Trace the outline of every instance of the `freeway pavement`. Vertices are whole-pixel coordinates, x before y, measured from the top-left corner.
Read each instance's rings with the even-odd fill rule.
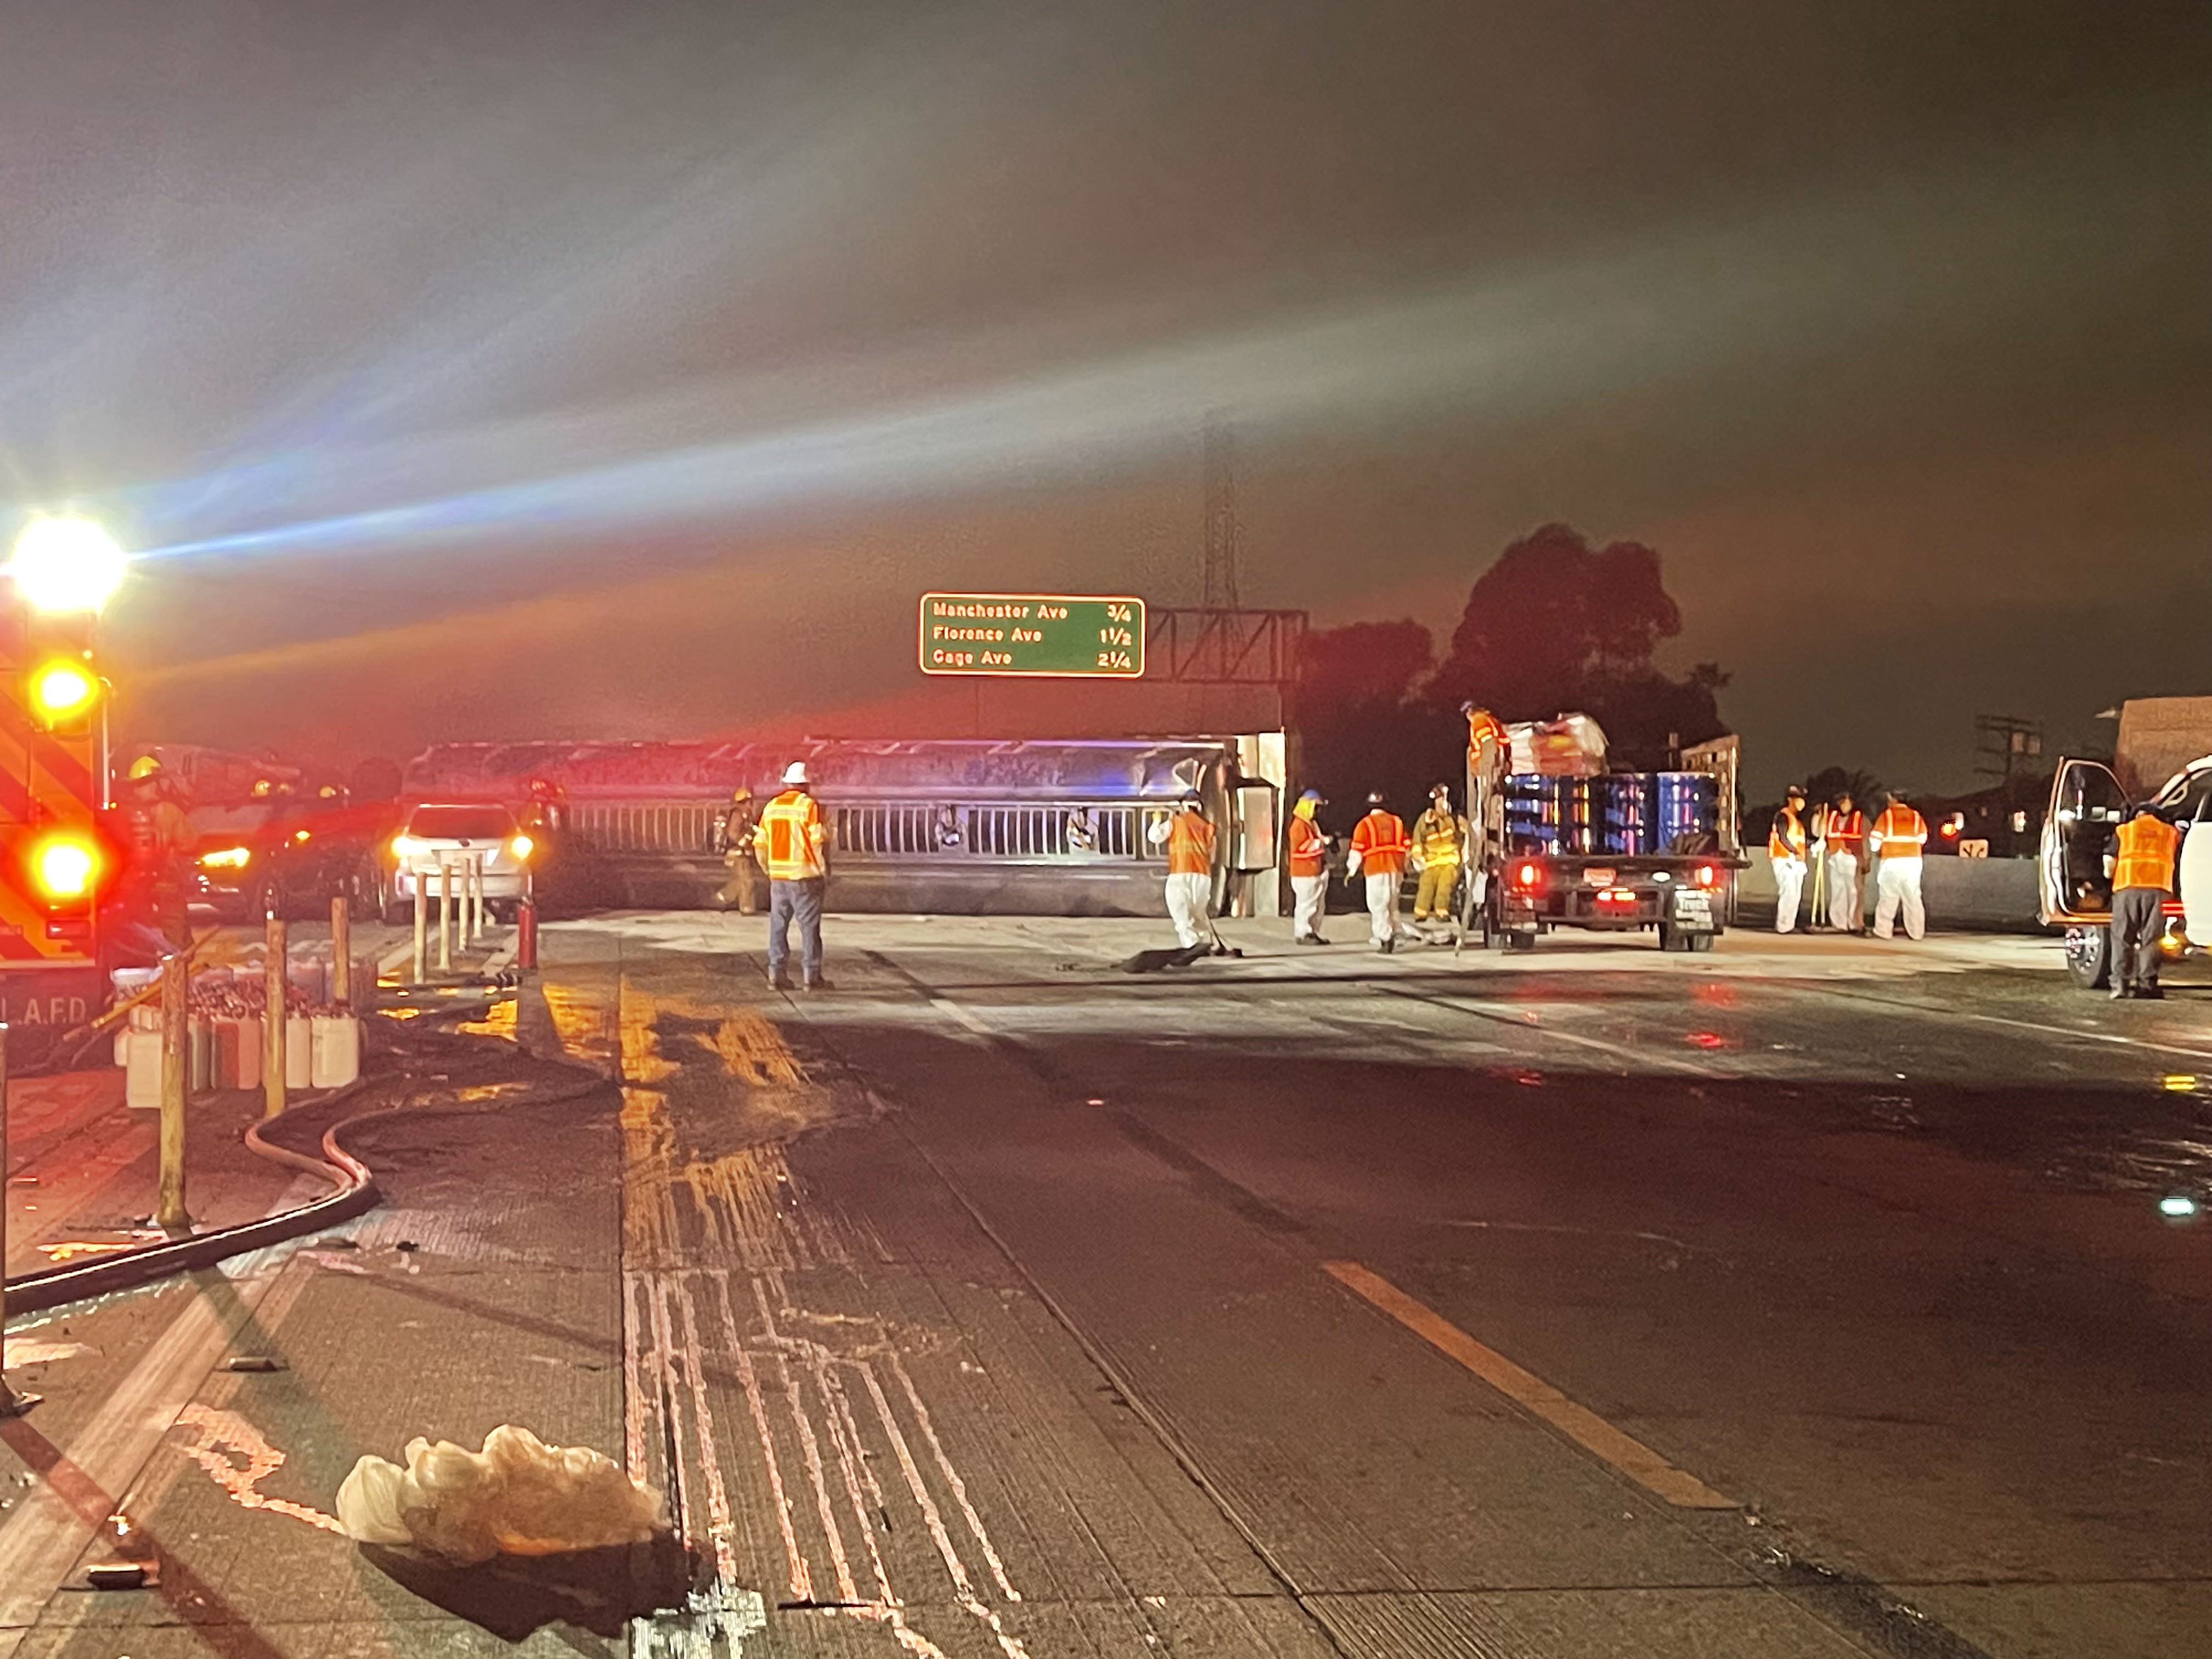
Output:
[[[357,1139],[391,1200],[347,1237],[67,1320],[66,1340],[99,1350],[44,1367],[43,1442],[9,1437],[33,1513],[0,1516],[0,1656],[499,1653],[1329,1656],[1681,1659],[2139,1659],[2212,1650],[2212,1477],[2205,1436],[2212,1231],[2159,1206],[2212,1182],[2212,992],[2118,1006],[2069,989],[2051,941],[1950,935],[1911,943],[1730,933],[1710,957],[1662,956],[1647,941],[1553,938],[1531,955],[1288,949],[1281,923],[1224,924],[1248,955],[1152,976],[1118,970],[1161,924],[1012,919],[833,918],[830,992],[775,994],[763,983],[758,921],[652,913],[548,927],[540,981],[459,1032],[422,1017],[394,1024],[408,1105]],[[333,1490],[355,1457],[423,1432],[471,1439],[505,1419],[616,1455],[663,1489],[696,1559],[447,1571],[350,1545],[331,1528]],[[161,1589],[76,1591],[45,1478],[93,1460],[161,1551]],[[289,1367],[258,1378],[211,1369],[249,1337]],[[61,1559],[34,1595],[7,1567]]]

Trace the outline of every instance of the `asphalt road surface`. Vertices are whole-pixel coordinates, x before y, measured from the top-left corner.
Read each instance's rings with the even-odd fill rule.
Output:
[[[16,1512],[0,1515],[0,1656],[593,1654],[1562,1659],[2148,1659],[2212,1653],[2211,1225],[2162,1215],[2160,1200],[2212,1191],[2212,992],[2118,1006],[2068,988],[2050,942],[1938,936],[1921,944],[1730,933],[1711,957],[1662,957],[1648,942],[1556,939],[1529,957],[1289,950],[1281,923],[1229,926],[1249,955],[1152,976],[1118,971],[1158,923],[833,918],[830,992],[775,994],[763,982],[759,922],[686,913],[549,927],[541,981],[458,1036],[398,1021],[412,1106],[356,1135],[391,1200],[347,1237],[19,1333],[56,1353],[29,1372],[51,1398],[0,1452]],[[665,1490],[691,1563],[641,1556],[449,1571],[349,1543],[328,1518],[346,1469],[419,1433],[470,1440],[504,1420],[613,1454]],[[160,1588],[102,1594],[77,1589],[94,1511],[122,1502],[159,1550]],[[273,1376],[213,1369],[241,1350],[281,1357]]]

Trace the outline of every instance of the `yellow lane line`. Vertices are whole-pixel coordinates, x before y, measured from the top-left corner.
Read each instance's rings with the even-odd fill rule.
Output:
[[[1474,1339],[1440,1315],[1359,1263],[1347,1260],[1322,1262],[1322,1270],[1534,1416],[1670,1504],[1694,1509],[1735,1509],[1741,1506],[1676,1467],[1524,1368]]]

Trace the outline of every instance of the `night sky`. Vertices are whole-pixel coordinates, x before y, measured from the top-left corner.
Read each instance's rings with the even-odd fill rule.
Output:
[[[125,728],[144,737],[400,755],[438,737],[690,735],[866,705],[912,683],[912,599],[925,587],[1047,586],[1198,600],[1201,423],[1216,409],[1237,424],[1246,601],[1310,609],[1318,624],[1413,615],[1448,638],[1472,579],[1509,540],[1547,520],[1659,548],[1687,625],[1668,662],[1717,658],[1735,675],[1722,711],[1745,738],[1753,791],[1832,761],[1926,788],[1968,783],[1974,713],[2041,716],[2058,742],[2110,740],[2095,712],[2125,695],[2212,691],[2212,10],[2199,3],[1414,3],[855,4],[547,0],[0,0],[0,514],[74,502],[151,552],[110,616]]]

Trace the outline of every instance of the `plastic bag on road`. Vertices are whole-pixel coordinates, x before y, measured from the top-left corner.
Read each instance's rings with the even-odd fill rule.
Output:
[[[416,1438],[404,1448],[405,1468],[373,1455],[362,1457],[337,1494],[337,1516],[347,1535],[358,1542],[428,1551],[458,1563],[475,1563],[501,1554],[540,1556],[648,1541],[666,1527],[659,1495],[632,1480],[611,1460],[593,1449],[549,1446],[526,1429],[509,1425],[493,1429],[479,1453],[453,1443]]]

